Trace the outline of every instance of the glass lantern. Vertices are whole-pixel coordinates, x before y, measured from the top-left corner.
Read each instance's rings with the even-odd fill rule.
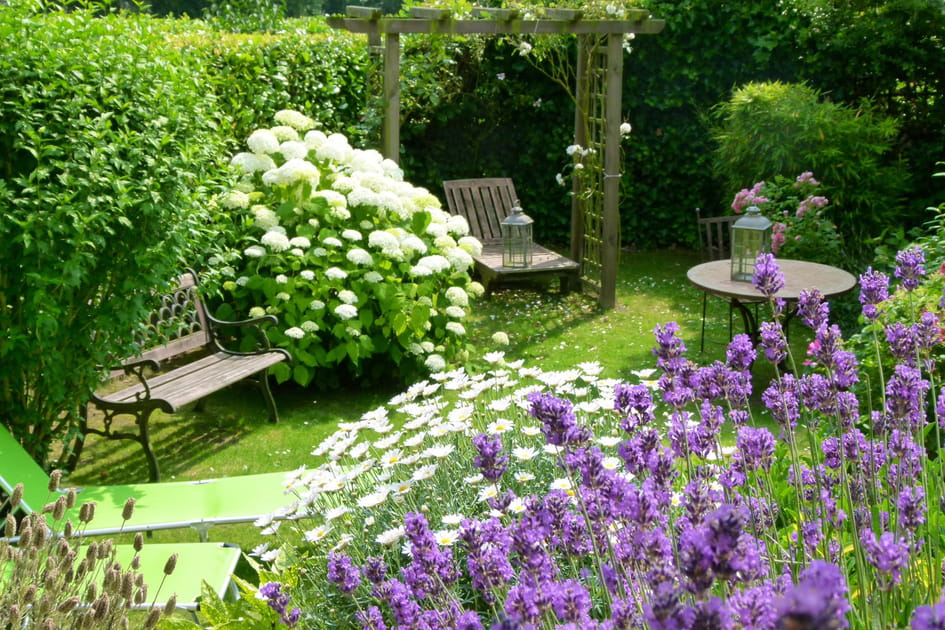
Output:
[[[531,265],[532,259],[533,231],[533,219],[523,213],[518,201],[515,201],[511,210],[511,214],[503,220],[500,226],[501,230],[503,249],[503,267],[527,267]]]
[[[732,224],[731,233],[731,280],[751,282],[757,258],[761,253],[769,253],[771,249],[771,241],[772,223],[767,217],[763,216],[757,206],[752,206],[746,209],[746,214]]]

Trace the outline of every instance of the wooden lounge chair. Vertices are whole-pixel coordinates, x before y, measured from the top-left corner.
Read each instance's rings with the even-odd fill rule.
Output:
[[[209,528],[217,524],[251,522],[263,517],[280,514],[293,498],[286,493],[287,472],[271,473],[194,481],[79,487],[77,505],[65,516],[77,524],[80,503],[96,502],[95,516],[89,527],[82,530],[83,535],[110,535],[118,533],[191,527],[197,531],[202,541],[207,541]],[[42,509],[47,502],[50,478],[4,427],[0,426],[0,490],[9,494],[18,483],[25,485],[21,508],[28,512]],[[127,524],[121,514],[129,497],[136,500],[133,517]]]
[[[504,267],[502,259],[501,223],[518,199],[511,178],[484,178],[475,179],[446,180],[443,184],[448,208],[451,213],[463,216],[469,224],[471,235],[479,239],[483,245],[482,254],[475,258],[476,269],[488,294],[495,285],[518,281],[554,277],[559,278],[561,292],[569,292],[580,284],[580,264],[537,244],[533,245],[532,264],[527,267]]]

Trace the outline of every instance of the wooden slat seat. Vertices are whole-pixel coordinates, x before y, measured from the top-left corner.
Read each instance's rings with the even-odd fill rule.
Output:
[[[463,216],[469,224],[471,234],[484,243],[481,255],[475,258],[476,269],[488,294],[495,285],[530,279],[549,277],[559,277],[561,292],[567,292],[575,288],[580,282],[580,264],[539,244],[533,244],[531,265],[527,267],[504,267],[502,254],[501,223],[518,200],[512,178],[477,178],[473,179],[448,180],[443,182],[448,209],[451,213]]]
[[[268,348],[268,340],[261,329],[256,332],[260,345],[254,352],[236,352],[221,346],[217,336],[217,329],[249,326],[258,328],[263,323],[276,323],[276,318],[270,315],[237,322],[225,322],[210,316],[199,297],[196,273],[189,270],[180,276],[174,289],[160,296],[160,306],[153,311],[147,325],[153,342],[140,355],[126,360],[110,374],[115,377],[123,373],[133,378],[133,383],[114,391],[92,394],[90,403],[103,412],[102,427],[83,422],[82,432],[100,435],[108,439],[133,439],[141,444],[148,462],[150,481],[160,480],[160,471],[150,440],[148,424],[154,409],[173,414],[184,405],[202,400],[209,395],[241,381],[252,378],[257,380],[265,399],[271,422],[278,422],[278,413],[268,383],[268,368],[280,362],[292,359],[287,350]],[[132,415],[138,428],[136,432],[113,426],[114,418],[120,415]],[[172,366],[162,371],[161,362],[172,361]],[[80,449],[77,445],[75,459]]]

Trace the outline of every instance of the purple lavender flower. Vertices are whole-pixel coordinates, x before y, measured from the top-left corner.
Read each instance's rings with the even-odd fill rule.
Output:
[[[787,358],[787,343],[779,322],[767,321],[763,322],[759,330],[760,346],[764,353],[767,360],[777,366]]]
[[[657,325],[654,331],[658,345],[653,349],[653,353],[657,358],[657,366],[669,374],[673,374],[684,368],[687,362],[683,355],[686,351],[685,345],[677,335],[680,326],[675,322],[668,322],[663,326]]]
[[[380,609],[376,606],[370,606],[366,611],[358,611],[355,615],[357,620],[361,625],[363,630],[387,630]]]
[[[871,529],[865,529],[861,532],[860,540],[868,562],[874,566],[879,573],[879,580],[881,589],[886,590],[901,582],[901,571],[909,563],[909,547],[903,539],[897,537],[891,532],[884,532],[877,538]]]
[[[268,582],[260,587],[257,596],[259,599],[266,600],[267,605],[280,616],[280,621],[285,625],[289,627],[294,627],[297,623],[300,616],[300,612],[298,608],[294,607],[289,610],[290,595],[282,592],[282,584],[278,582]]]
[[[756,428],[748,426],[743,426],[739,428],[736,444],[738,451],[738,456],[747,471],[751,471],[759,469],[769,470],[772,463],[775,449],[775,438],[767,428]]]
[[[774,628],[776,611],[774,607],[775,593],[770,583],[766,582],[735,593],[729,598],[729,607],[735,619],[740,623],[742,628],[754,628],[758,630]]]
[[[942,329],[938,317],[933,313],[929,311],[923,311],[918,321],[912,327],[916,349],[919,354],[927,354],[931,352],[933,348],[941,342],[942,338]],[[934,371],[934,361],[928,360],[925,365],[925,370]]]
[[[510,621],[514,622],[516,628],[523,627],[522,624],[532,624],[537,623],[545,605],[539,589],[523,584],[513,586],[509,589],[505,603],[505,612]]]
[[[726,353],[726,362],[732,369],[739,370],[749,370],[756,357],[756,353],[748,334],[741,333],[734,336],[732,340],[729,344]]]
[[[664,582],[657,585],[649,602],[644,605],[644,618],[650,630],[683,630],[691,628],[694,615],[692,609],[682,605],[680,599],[681,592],[669,582]]]
[[[892,322],[885,328],[886,339],[890,352],[895,358],[909,365],[914,366],[916,359],[916,341],[913,328],[905,325],[900,322]]]
[[[654,412],[655,408],[649,388],[644,385],[631,385],[620,383],[615,388],[615,409],[624,416],[620,426],[631,436],[638,428],[646,425],[655,418]]]
[[[912,432],[917,431],[925,422],[924,406],[925,394],[929,388],[929,382],[921,377],[921,372],[916,368],[905,365],[899,364],[894,367],[894,373],[890,378],[886,387],[886,412],[893,427],[901,428],[907,428]]]
[[[913,612],[910,626],[911,630],[945,630],[945,599],[943,599],[932,606],[919,606]]]
[[[542,423],[542,432],[547,443],[556,446],[564,446],[579,445],[587,441],[592,436],[588,428],[579,426],[572,410],[572,405],[570,401],[559,399],[548,393],[533,392],[526,397],[530,404],[530,414]]]
[[[880,313],[876,306],[889,298],[888,287],[889,289],[889,277],[881,272],[873,271],[872,267],[869,267],[866,273],[859,276],[860,286],[860,292],[859,301],[863,305],[862,312],[865,317],[870,320],[876,320]]]
[[[945,430],[945,387],[942,387],[936,400],[936,419],[940,428]]]
[[[783,274],[780,270],[776,263],[774,255],[767,253],[763,253],[758,256],[754,269],[753,280],[753,286],[766,297],[771,298],[779,291],[783,288],[785,283]]]
[[[727,603],[718,597],[713,597],[704,601],[697,602],[694,608],[694,617],[692,627],[707,630],[730,630],[733,626],[730,612]]]
[[[810,328],[815,331],[823,325],[828,324],[829,312],[829,306],[824,300],[823,294],[817,289],[811,290],[804,290],[799,294],[798,307],[798,314],[801,318],[802,322]]]
[[[762,394],[762,401],[771,413],[773,418],[785,429],[795,427],[800,416],[800,388],[797,380],[790,374],[786,374],[778,381],[773,381],[769,387]]]
[[[474,465],[479,468],[484,478],[489,481],[495,483],[501,478],[507,468],[508,457],[504,455],[501,439],[498,435],[492,436],[481,433],[472,439],[473,446],[477,449],[478,453],[473,460]]]
[[[919,526],[925,522],[926,505],[925,500],[925,493],[922,486],[904,487],[897,500],[897,506],[899,514],[900,523],[910,531],[915,532]]]
[[[550,595],[552,608],[560,621],[578,623],[581,628],[590,621],[591,598],[586,588],[579,582],[573,579],[569,579],[556,584]]]
[[[329,556],[327,570],[327,578],[329,582],[337,585],[343,594],[350,595],[357,589],[361,582],[360,572],[349,557],[345,555],[340,555],[330,551]]]
[[[782,597],[776,601],[776,623],[778,628],[814,628],[826,630],[840,630],[850,626],[845,616],[851,608],[847,596],[847,587],[841,572],[836,565],[815,559],[801,574],[798,584],[788,588]]]
[[[479,617],[474,611],[465,611],[456,619],[455,630],[483,630],[483,626]]]
[[[361,570],[365,578],[373,584],[380,584],[385,580],[388,568],[386,563],[382,558],[371,556],[366,558]]]
[[[918,287],[925,272],[923,264],[925,263],[925,257],[920,247],[916,245],[907,250],[900,251],[896,257],[897,266],[894,273],[895,277],[901,281],[902,287],[908,291],[912,291]]]

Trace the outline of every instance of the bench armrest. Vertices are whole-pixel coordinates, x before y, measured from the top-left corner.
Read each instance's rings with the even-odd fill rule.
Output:
[[[145,370],[150,368],[156,372],[160,366],[158,361],[148,358],[136,358],[124,362],[120,365],[109,369],[111,373],[122,372],[127,375],[133,375],[139,382],[144,390],[135,397],[139,400],[147,400],[151,398],[150,386],[145,375]],[[107,405],[108,403],[100,397],[93,390],[92,397],[97,403]]]
[[[214,328],[237,328],[250,327],[255,329],[258,341],[257,346],[257,352],[267,351],[271,349],[268,337],[262,327],[263,324],[267,324],[274,325],[278,323],[278,318],[274,315],[269,314],[258,317],[241,320],[230,321],[218,319],[206,312],[207,321],[210,325],[210,330],[213,343],[217,348],[230,352],[234,351],[226,350],[219,341]]]

